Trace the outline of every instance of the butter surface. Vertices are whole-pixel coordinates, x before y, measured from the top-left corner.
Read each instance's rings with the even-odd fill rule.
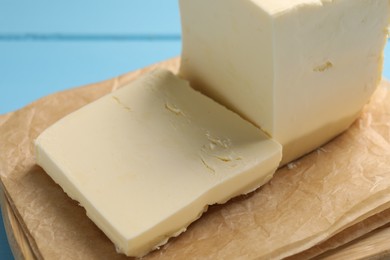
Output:
[[[182,65],[180,71],[181,76],[189,80],[197,89],[246,118],[261,128],[283,145],[283,164],[295,159],[317,148],[348,128],[359,115],[362,108],[368,101],[380,81],[383,61],[383,51],[387,37],[387,27],[389,23],[390,2],[385,0],[199,0],[180,0],[183,34],[183,44]]]
[[[249,192],[259,187],[270,179],[281,161],[281,146],[267,137],[257,128],[217,103],[190,88],[187,82],[179,79],[168,71],[157,70],[67,116],[43,132],[36,141],[37,162],[64,190],[70,197],[78,201],[86,210],[87,214],[95,223],[115,244],[118,250],[130,256],[143,256],[151,250],[167,242],[168,238],[184,231],[189,224],[198,218],[210,204],[223,203],[235,196]]]

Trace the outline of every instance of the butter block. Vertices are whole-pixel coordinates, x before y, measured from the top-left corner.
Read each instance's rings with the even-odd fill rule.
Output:
[[[386,0],[239,0],[180,0],[183,37],[183,48],[180,75],[189,80],[194,87],[220,103],[235,111],[261,128],[283,145],[283,164],[295,159],[315,149],[347,129],[359,115],[360,111],[370,98],[380,81],[383,61],[383,52],[387,37],[390,9],[390,2]]]
[[[178,78],[168,71],[157,70],[146,75],[134,82],[86,106],[62,119],[42,133],[35,142],[37,162],[64,190],[67,194],[85,208],[87,214],[104,233],[115,243],[118,251],[130,256],[140,257],[166,243],[169,237],[176,236],[182,232],[207,209],[208,205],[225,202],[235,196],[250,192],[270,180],[279,164],[282,154],[281,145],[266,136],[263,132],[234,113],[191,88],[187,82]]]

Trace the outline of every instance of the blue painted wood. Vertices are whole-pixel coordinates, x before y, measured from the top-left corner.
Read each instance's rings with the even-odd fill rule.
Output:
[[[0,213],[0,259],[3,260],[13,260],[13,256],[9,246],[3,223],[2,213],[1,215]]]
[[[11,42],[0,42],[0,114],[16,110],[37,99],[57,91],[111,78],[142,67],[180,55],[181,45],[180,41],[170,41],[112,42]]]
[[[156,34],[160,35],[171,34],[180,35],[180,22],[178,4],[178,0],[115,0],[107,1],[85,0],[71,0],[63,1],[41,0],[36,1],[10,0],[0,0],[0,34],[12,34],[17,35],[29,33],[32,34],[88,34]]]
[[[390,40],[389,40],[385,50],[385,54],[384,67],[383,75],[386,79],[390,80]]]

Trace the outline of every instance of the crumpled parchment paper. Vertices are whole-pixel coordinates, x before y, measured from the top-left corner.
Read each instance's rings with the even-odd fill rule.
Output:
[[[384,81],[360,118],[349,130],[321,148],[279,170],[271,182],[251,194],[234,199],[226,204],[211,207],[203,217],[191,225],[187,232],[172,240],[158,251],[149,254],[145,259],[185,259],[189,256],[208,259],[228,259],[281,258],[300,253],[302,257],[317,255],[337,245],[326,245],[330,238],[338,239],[337,246],[369,232],[390,221],[385,215],[390,206],[390,96]],[[57,259],[128,259],[124,256],[116,253],[113,244],[87,217],[83,208],[69,198],[35,163],[32,141],[46,128],[67,114],[113,90],[127,83],[143,73],[158,66],[176,71],[180,60],[176,59],[107,81],[51,95],[0,119],[0,176],[5,195],[37,258]]]

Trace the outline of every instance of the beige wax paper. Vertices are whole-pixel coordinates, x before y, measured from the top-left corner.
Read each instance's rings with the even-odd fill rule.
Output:
[[[326,241],[298,254],[285,258],[288,260],[297,260],[317,258],[318,259],[334,259],[333,257],[340,254],[349,255],[349,257],[341,259],[354,259],[370,256],[387,254],[385,255],[390,257],[390,245],[388,241],[390,241],[390,232],[383,232],[381,237],[383,241],[378,241],[377,237],[373,235],[377,230],[382,229],[388,225],[390,221],[390,209],[386,210],[352,226],[342,231]],[[369,247],[368,243],[374,244],[374,240],[376,244],[375,248]],[[365,243],[361,243],[361,238],[364,237]],[[384,239],[387,235],[387,240],[385,243]],[[359,252],[365,252],[365,254],[358,254]],[[357,249],[356,251],[349,249],[351,248]]]
[[[383,260],[388,259],[390,252],[390,247],[389,243],[390,237],[390,223],[381,227],[384,223],[388,223],[390,219],[390,208],[361,222],[345,230],[321,244],[303,252],[286,259],[311,259],[317,255],[316,259],[324,259],[328,260],[335,259],[358,259]],[[3,217],[9,241],[16,260],[26,259],[27,260],[40,258],[34,254],[30,244],[20,224],[16,219],[8,201],[0,194]],[[319,255],[324,252],[326,253]]]
[[[350,259],[361,260],[359,259],[380,260],[389,260],[390,250],[389,240],[390,238],[390,225],[376,230],[364,236],[353,243],[347,244],[337,251],[330,251],[323,255],[321,259],[328,260]]]
[[[160,250],[149,254],[145,259],[170,258],[179,259],[193,257],[214,259],[249,258],[279,258],[299,253],[324,241],[340,232],[390,208],[390,108],[388,104],[390,96],[382,85],[375,96],[371,105],[364,112],[361,118],[345,133],[323,147],[284,168],[280,169],[270,183],[252,194],[235,199],[224,205],[214,206],[199,220],[190,226],[187,232],[172,240]],[[41,168],[35,165],[32,141],[46,128],[65,115],[107,93],[125,84],[150,68],[107,81],[49,96],[19,111],[12,113],[0,122],[0,175],[6,197],[34,252],[38,258],[55,259],[120,259],[125,257],[116,253],[113,245],[101,231],[86,217],[84,209],[65,195],[61,188],[50,179]],[[158,65],[176,71],[180,61],[175,60]]]

